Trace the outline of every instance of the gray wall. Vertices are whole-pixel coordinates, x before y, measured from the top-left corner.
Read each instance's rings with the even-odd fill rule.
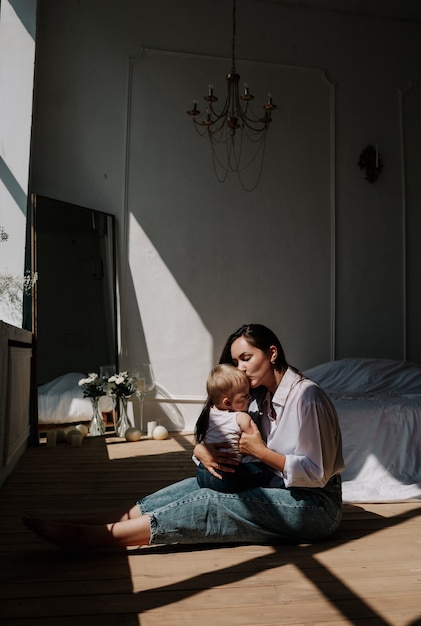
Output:
[[[269,134],[262,179],[255,192],[245,192],[234,176],[222,185],[215,180],[208,143],[195,133],[185,113],[196,96],[200,101],[211,81],[222,96],[231,53],[231,9],[227,1],[216,0],[208,12],[194,0],[145,2],[84,0],[39,0],[39,10],[31,188],[37,193],[116,214],[118,224],[121,364],[151,360],[162,396],[178,398],[182,426],[188,426],[198,410],[193,401],[203,396],[205,379],[228,334],[244,322],[257,321],[271,326],[281,337],[289,360],[302,370],[329,359],[353,356],[421,360],[421,297],[419,289],[421,250],[417,242],[420,229],[420,82],[421,25],[245,0],[237,3],[237,69],[261,103],[270,89],[278,105]],[[377,144],[385,167],[376,184],[367,183],[356,162],[367,144]]]

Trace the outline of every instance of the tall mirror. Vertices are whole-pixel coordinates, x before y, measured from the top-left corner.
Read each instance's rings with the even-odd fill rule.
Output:
[[[117,364],[116,294],[115,239],[115,219],[113,215],[34,194],[32,201],[33,247],[32,269],[37,275],[33,303],[33,330],[36,338],[37,354],[37,385],[43,385],[69,372],[99,372],[102,365]]]

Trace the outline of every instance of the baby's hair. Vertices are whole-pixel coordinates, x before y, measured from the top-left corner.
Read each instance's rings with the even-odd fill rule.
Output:
[[[218,404],[224,396],[230,395],[238,389],[242,388],[246,385],[249,386],[249,382],[245,373],[232,365],[226,364],[219,364],[212,369],[209,375],[206,386],[208,395],[214,405]]]
[[[208,397],[201,413],[196,423],[195,432],[197,443],[203,442],[208,426],[209,420],[209,413],[212,405],[217,404],[221,401],[223,397],[231,394],[245,385],[249,386],[249,382],[246,374],[232,365],[228,364],[219,364],[212,369],[207,380],[207,391]]]

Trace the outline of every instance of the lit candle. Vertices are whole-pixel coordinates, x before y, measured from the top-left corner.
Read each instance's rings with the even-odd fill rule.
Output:
[[[244,96],[248,96],[249,94],[249,85],[246,83],[244,83]]]
[[[157,425],[157,422],[155,421],[151,421],[147,423],[147,436],[151,438],[154,430]]]

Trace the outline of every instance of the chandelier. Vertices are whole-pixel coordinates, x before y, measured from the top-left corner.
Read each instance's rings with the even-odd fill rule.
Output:
[[[214,93],[213,85],[209,84],[208,93],[204,97],[206,108],[202,114],[198,107],[198,101],[193,99],[193,108],[188,110],[187,114],[191,117],[195,128],[201,136],[207,136],[210,141],[214,168],[216,176],[219,182],[224,182],[230,173],[236,173],[244,189],[251,191],[255,189],[260,179],[262,170],[266,137],[267,131],[272,120],[272,110],[276,108],[272,101],[272,94],[268,93],[266,103],[262,106],[263,111],[261,116],[255,115],[251,107],[251,103],[254,97],[250,92],[249,85],[245,82],[240,90],[240,76],[236,70],[235,52],[236,34],[236,0],[233,0],[232,21],[232,61],[231,70],[226,76],[226,97],[222,108],[218,109],[216,105],[218,98]],[[254,164],[254,181],[251,186],[246,184],[242,174]]]

